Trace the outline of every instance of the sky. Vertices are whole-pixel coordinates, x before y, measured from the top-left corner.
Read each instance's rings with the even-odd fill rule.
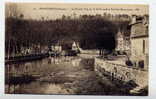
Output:
[[[55,3],[15,3],[17,10],[20,14],[23,14],[25,19],[33,19],[40,20],[43,16],[46,19],[55,19],[60,18],[63,16],[61,15],[72,16],[77,16],[87,14],[92,15],[99,14],[103,15],[103,13],[118,14],[124,14],[133,15],[131,14],[142,15],[147,14],[149,13],[148,9],[148,5],[132,5],[128,4],[130,5],[123,4],[125,5],[117,4],[83,4],[67,4],[59,3],[61,4]],[[9,4],[6,4],[6,8],[7,8]],[[10,10],[5,10],[8,11]]]

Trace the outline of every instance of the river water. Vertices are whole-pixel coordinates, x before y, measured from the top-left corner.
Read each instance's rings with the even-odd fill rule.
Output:
[[[100,81],[100,79],[97,75],[94,70],[94,59],[84,59],[77,56],[78,57],[66,57],[52,58],[48,58],[36,61],[28,62],[24,63],[20,63],[8,65],[6,65],[5,74],[6,79],[5,84],[5,93],[14,94],[64,94],[77,95],[81,94],[86,95],[121,95],[121,92],[119,92],[113,83],[106,78],[105,82],[107,83],[103,85]]]

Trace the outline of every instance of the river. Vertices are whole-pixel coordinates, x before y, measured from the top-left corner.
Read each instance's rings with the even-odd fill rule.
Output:
[[[23,63],[12,64],[10,65],[6,65],[5,74],[6,81],[5,82],[5,93],[12,94],[52,94],[83,95],[120,95],[122,94],[118,89],[111,81],[106,78],[105,79],[105,84],[101,83],[100,80],[99,76],[95,73],[94,68],[94,59],[92,58],[88,59],[80,57],[76,56],[78,57],[66,57],[50,58],[46,58],[41,60]]]

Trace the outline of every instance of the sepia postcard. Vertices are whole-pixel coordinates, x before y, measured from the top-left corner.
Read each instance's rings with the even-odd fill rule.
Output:
[[[88,95],[131,96],[148,96],[148,77],[149,43],[149,6],[144,4],[96,4],[48,3],[29,3],[7,2],[5,5],[5,94],[26,94],[59,95]]]

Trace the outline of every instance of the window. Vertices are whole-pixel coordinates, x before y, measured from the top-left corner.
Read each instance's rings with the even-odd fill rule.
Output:
[[[143,40],[143,53],[145,53],[145,40]]]
[[[138,64],[140,68],[144,68],[144,60],[140,60],[142,61],[138,61],[140,62]]]

